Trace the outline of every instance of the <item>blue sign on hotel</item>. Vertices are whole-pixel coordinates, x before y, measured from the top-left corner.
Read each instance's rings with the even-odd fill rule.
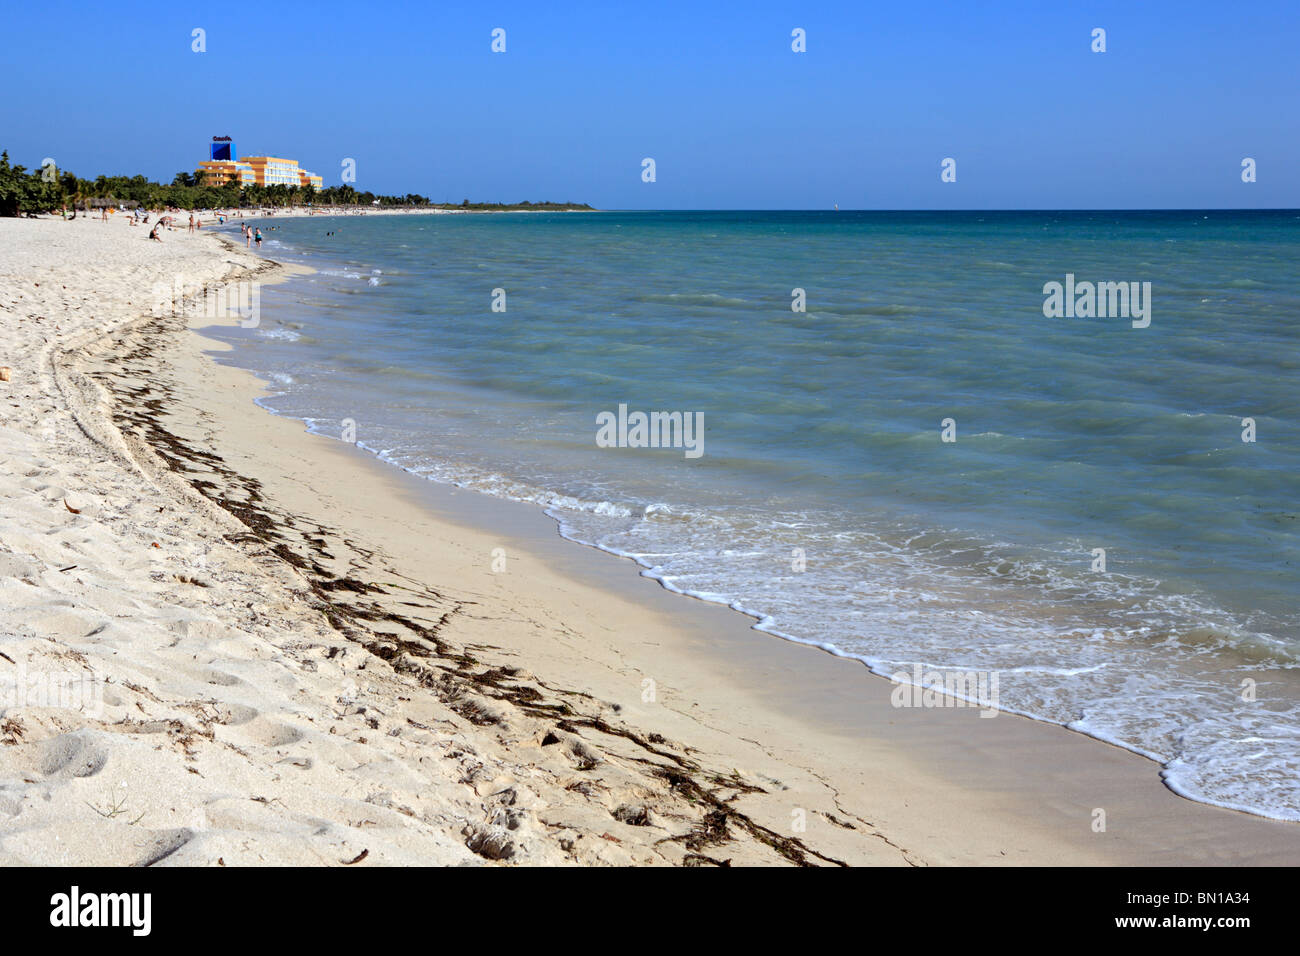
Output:
[[[213,141],[210,145],[211,149],[210,159],[214,161],[233,161],[237,160],[237,153],[235,143],[228,137],[214,137]]]

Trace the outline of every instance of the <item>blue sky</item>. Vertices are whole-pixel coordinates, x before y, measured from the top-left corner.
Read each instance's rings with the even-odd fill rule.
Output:
[[[47,156],[80,175],[141,173],[164,180],[204,159],[212,136],[231,135],[243,154],[285,154],[337,185],[344,158],[356,159],[358,189],[421,192],[437,200],[572,200],[612,208],[1035,208],[1296,207],[1300,178],[1300,3],[1290,2],[958,2],[701,4],[668,0],[637,4],[279,2],[273,5],[51,2],[7,4],[0,44],[0,70],[9,93],[0,104],[0,146],[30,168]],[[1241,183],[1240,162],[1249,155],[1258,162],[1258,182]],[[957,159],[957,182],[940,182],[940,160]],[[790,33],[797,26],[807,33],[807,53],[792,53]],[[1107,30],[1107,53],[1090,51],[1092,28]],[[491,53],[491,30],[506,29],[506,53]],[[641,180],[642,158],[655,158],[657,182]],[[206,30],[206,53],[191,51],[193,28]]]

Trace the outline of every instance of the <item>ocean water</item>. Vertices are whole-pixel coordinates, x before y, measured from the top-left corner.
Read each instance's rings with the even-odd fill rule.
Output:
[[[658,212],[314,218],[263,224],[268,256],[313,265],[318,273],[263,291],[261,327],[214,332],[236,347],[224,360],[258,371],[276,385],[265,406],[337,438],[351,420],[360,445],[414,474],[544,506],[568,538],[633,558],[668,588],[727,604],[757,617],[757,628],[860,659],[877,672],[996,673],[1000,708],[1063,724],[1160,760],[1168,786],[1191,798],[1288,820],[1300,817],[1300,212],[1013,213]],[[1124,317],[1045,318],[1043,287],[1072,273],[1078,282],[1150,282],[1149,327]],[[627,410],[702,415],[702,451],[598,445],[599,414]],[[807,311],[792,311],[795,289],[802,289]]]

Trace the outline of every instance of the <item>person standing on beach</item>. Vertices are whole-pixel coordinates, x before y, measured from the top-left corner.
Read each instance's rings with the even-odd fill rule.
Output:
[[[193,233],[195,229],[195,218],[192,212],[189,216],[189,232]]]
[[[255,232],[255,239],[257,247],[260,248],[263,240],[263,236],[259,227]]]

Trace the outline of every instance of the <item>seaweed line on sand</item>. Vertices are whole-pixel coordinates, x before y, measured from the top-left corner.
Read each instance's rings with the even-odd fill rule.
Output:
[[[681,865],[729,865],[730,861],[705,854],[743,837],[765,845],[786,862],[799,866],[848,865],[814,850],[799,839],[765,827],[731,804],[742,795],[767,793],[736,775],[711,772],[690,756],[690,748],[670,743],[658,734],[643,734],[600,714],[609,706],[582,692],[553,687],[510,666],[486,666],[467,649],[453,646],[441,633],[452,619],[474,603],[448,597],[382,563],[376,551],[330,528],[280,510],[263,493],[260,481],[234,472],[218,455],[176,435],[167,426],[167,412],[177,399],[158,369],[157,353],[188,327],[182,318],[161,316],[110,332],[112,363],[99,362],[89,374],[111,398],[111,420],[118,433],[139,435],[162,469],[183,480],[196,493],[239,523],[224,538],[256,558],[277,560],[293,568],[307,588],[302,596],[340,634],[428,691],[453,712],[474,725],[489,726],[503,720],[489,702],[508,705],[529,716],[554,722],[555,731],[582,739],[584,729],[631,743],[651,789],[670,795],[697,820],[687,831],[659,839],[686,847]],[[326,564],[337,559],[335,551],[349,552],[349,572],[336,574]],[[239,282],[277,267],[273,262],[226,278]],[[372,580],[401,581],[383,586],[357,576],[364,567]],[[149,464],[136,458],[134,464],[147,472]]]

